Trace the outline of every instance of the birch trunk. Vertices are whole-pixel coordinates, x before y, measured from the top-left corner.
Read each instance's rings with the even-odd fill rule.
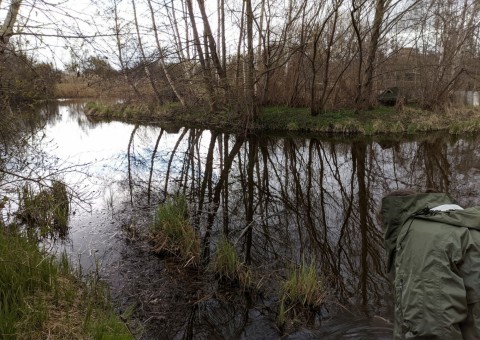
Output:
[[[151,0],[147,1],[149,7],[152,19],[152,25],[154,33],[156,43],[159,54],[159,61],[168,83],[172,90],[183,107],[187,106],[185,100],[182,95],[178,90],[171,76],[169,71],[166,66],[163,50],[158,37],[158,32],[152,4],[151,5]]]
[[[135,0],[131,0],[133,12],[135,28],[136,30],[139,47],[143,61],[144,70],[152,89],[159,104],[162,104],[162,99],[158,89],[155,83],[155,82],[146,62],[146,57],[142,41],[138,24],[137,14],[136,9]]]
[[[17,19],[17,17],[21,4],[22,0],[12,0],[7,14],[4,22],[0,29],[0,53],[4,53],[7,45],[10,39],[13,34],[13,27]]]

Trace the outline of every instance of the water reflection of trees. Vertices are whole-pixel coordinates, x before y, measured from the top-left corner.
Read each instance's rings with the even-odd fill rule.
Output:
[[[1,204],[0,216],[10,223],[12,214],[18,207],[21,189],[28,184],[35,191],[51,187],[52,181],[62,181],[67,174],[77,172],[84,171],[81,164],[72,164],[53,155],[49,151],[55,146],[46,134],[47,126],[61,121],[61,111],[57,102],[46,102],[35,110],[18,108],[15,112],[7,110],[3,115],[0,124],[0,196],[5,204]],[[90,193],[84,193],[68,184],[70,199],[77,203],[81,203],[87,206],[86,200],[90,197]],[[82,105],[78,104],[76,108],[79,115]]]
[[[131,182],[142,182],[148,185],[132,191],[135,204],[150,204],[162,200],[167,192],[181,191],[189,198],[194,214],[194,224],[203,238],[204,258],[208,258],[219,235],[225,235],[237,245],[246,262],[262,268],[282,271],[292,263],[298,263],[306,259],[315,259],[318,269],[341,302],[357,305],[367,313],[376,312],[378,307],[384,307],[390,288],[385,274],[382,230],[376,221],[376,213],[381,196],[388,190],[407,187],[420,188],[433,188],[461,196],[464,190],[458,178],[465,175],[451,171],[462,167],[456,161],[467,162],[474,149],[471,143],[449,140],[442,137],[432,137],[410,142],[377,142],[360,140],[344,143],[314,139],[272,138],[256,136],[241,137],[196,129],[184,129],[178,134],[169,134],[157,129],[154,138],[150,138],[149,152],[129,152],[129,156],[144,160],[139,162],[148,169],[131,178]],[[141,194],[146,192],[148,200],[144,202]]]

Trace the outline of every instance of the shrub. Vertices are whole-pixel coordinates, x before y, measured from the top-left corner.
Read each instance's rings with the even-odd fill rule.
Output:
[[[40,237],[44,237],[48,235],[58,235],[63,238],[68,230],[69,204],[69,199],[66,186],[62,181],[52,181],[51,187],[42,189],[36,194],[31,185],[27,184],[21,189],[19,196],[19,208],[16,214],[17,218],[28,227],[30,231],[38,232]]]

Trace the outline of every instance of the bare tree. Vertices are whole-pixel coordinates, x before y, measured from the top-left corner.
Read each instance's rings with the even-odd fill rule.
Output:
[[[244,0],[246,5],[246,12],[247,34],[247,67],[245,86],[245,99],[247,107],[247,127],[250,119],[256,119],[256,109],[255,90],[254,86],[255,82],[254,55],[253,38],[253,28],[254,16],[252,8],[251,0]]]
[[[152,4],[151,5],[151,0],[147,0],[148,5],[150,10],[152,22],[152,26],[154,34],[155,40],[159,55],[159,61],[168,83],[172,90],[175,94],[177,98],[184,107],[187,105],[183,96],[178,89],[167,67],[165,62],[164,51],[159,40],[158,31]],[[177,30],[178,33],[178,27]]]
[[[120,37],[121,35],[121,30],[119,18],[118,13],[118,4],[117,0],[114,0],[114,20],[115,24],[114,31],[116,39],[116,43],[118,55],[119,60],[122,73],[124,78],[126,82],[132,89],[137,97],[142,97],[137,87],[130,77],[128,73],[127,67],[124,61],[123,56],[122,45]]]
[[[357,108],[371,108],[374,103],[372,102],[373,88],[373,79],[375,67],[375,62],[377,55],[378,46],[383,22],[383,18],[391,0],[376,0],[374,20],[371,30],[371,34],[368,49],[367,62],[363,82],[357,97],[356,102]]]
[[[210,71],[207,65],[205,56],[203,52],[202,45],[200,41],[200,38],[196,24],[195,15],[193,8],[192,0],[186,0],[187,7],[193,33],[195,49],[196,49],[202,70],[204,82],[206,86],[207,90],[207,94],[209,99],[210,111],[215,112],[217,107],[213,85]]]
[[[145,72],[146,75],[148,79],[152,89],[159,104],[163,103],[162,102],[162,99],[156,84],[150,71],[148,67],[147,59],[146,56],[141,37],[140,31],[138,23],[136,7],[135,2],[135,0],[131,1],[133,12],[134,22],[137,35],[138,45],[141,53],[142,61]],[[150,2],[149,0],[149,4],[150,6]]]

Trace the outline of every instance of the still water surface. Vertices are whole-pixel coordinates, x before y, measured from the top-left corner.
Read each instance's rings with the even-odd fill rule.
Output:
[[[43,110],[48,124],[33,137],[41,141],[42,150],[65,167],[82,165],[63,175],[67,183],[79,193],[70,222],[69,240],[62,247],[88,272],[99,266],[101,275],[111,286],[113,299],[121,312],[130,306],[136,306],[133,318],[144,325],[144,338],[209,338],[319,338],[390,339],[393,302],[389,280],[386,275],[382,232],[376,217],[379,201],[385,192],[406,187],[431,188],[449,192],[465,206],[479,204],[480,178],[480,162],[477,138],[456,138],[440,135],[423,136],[404,142],[388,140],[326,140],[304,137],[230,135],[201,129],[171,128],[115,122],[92,122],[83,114],[83,103],[58,102]],[[147,244],[136,239],[135,229],[146,229],[153,208],[169,194],[181,192],[188,196],[195,226],[200,232],[207,256],[214,253],[216,241],[224,234],[234,241],[241,256],[266,277],[261,296],[254,297],[235,288],[224,287],[194,271],[180,271],[169,261],[150,254]],[[314,259],[328,293],[327,305],[309,320],[286,330],[275,323],[278,301],[268,277],[281,278],[291,266]]]

